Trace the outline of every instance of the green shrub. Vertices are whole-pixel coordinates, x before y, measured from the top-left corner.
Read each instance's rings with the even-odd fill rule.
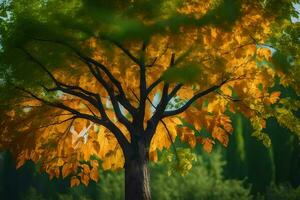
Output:
[[[296,188],[294,188],[289,185],[273,185],[269,187],[264,195],[265,196],[260,196],[257,198],[255,199],[260,200],[299,200],[300,198],[300,186],[299,186]]]
[[[125,191],[124,176],[124,172],[122,171],[118,172],[109,172],[101,173],[100,176],[100,182],[98,187],[98,191],[99,199],[108,200],[123,200],[125,197]]]
[[[30,187],[24,195],[22,199],[23,200],[46,200],[42,195],[38,193],[38,192],[34,187]]]
[[[225,163],[221,158],[221,154],[219,152],[215,152],[208,155],[204,154],[197,157],[197,162],[195,162],[191,171],[184,176],[175,173],[169,176],[158,168],[154,168],[152,171],[153,176],[151,182],[153,199],[172,200],[242,200],[247,200],[252,199],[249,188],[244,188],[243,181],[233,180],[225,180],[223,176],[223,167]]]

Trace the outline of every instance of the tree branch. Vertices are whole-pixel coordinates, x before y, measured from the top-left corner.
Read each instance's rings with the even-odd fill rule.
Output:
[[[146,131],[148,132],[152,132],[150,131],[151,129],[155,130],[159,122],[162,118],[164,112],[169,102],[168,90],[169,88],[169,83],[165,82],[163,87],[162,96],[160,101],[153,115],[149,121],[148,119]],[[174,66],[175,60],[175,56],[174,52],[171,56],[171,58],[169,66],[170,67]],[[153,131],[150,135],[149,133],[149,140],[151,140],[153,136],[154,132]]]
[[[175,144],[172,139],[170,132],[166,124],[163,120],[162,118],[161,120],[160,120],[163,125],[165,128],[167,132],[168,139],[170,140],[171,144],[172,147],[177,161],[179,162],[179,158]],[[153,103],[149,98],[148,96],[147,99],[154,108],[156,109],[156,107]]]
[[[15,86],[15,88],[24,92],[25,93],[26,93],[35,99],[45,104],[46,105],[53,107],[59,108],[61,109],[69,112],[76,116],[78,118],[82,118],[87,119],[94,122],[103,124],[101,123],[105,122],[100,119],[93,116],[91,116],[87,114],[81,113],[78,111],[66,105],[59,102],[50,102],[46,100],[39,97],[30,91],[18,86]]]
[[[94,116],[82,113],[72,108],[61,103],[56,102],[56,103],[45,100],[40,97],[39,97],[30,91],[18,86],[14,86],[16,89],[20,90],[25,93],[28,94],[35,99],[45,104],[45,105],[61,109],[69,112],[73,114],[75,118],[79,118],[86,119],[90,121],[103,126],[112,132],[116,138],[121,147],[123,151],[125,156],[126,156],[127,153],[131,151],[130,148],[130,144],[126,138],[118,128],[109,120],[104,119],[100,119]]]
[[[120,95],[118,95],[119,102],[121,103],[123,107],[129,111],[132,115],[135,115],[136,113],[136,109],[131,105],[126,97],[126,95],[122,87],[120,82],[116,79],[104,65],[90,58],[86,57],[86,59],[85,60],[93,64],[104,72],[112,82],[117,88]]]
[[[178,163],[179,163],[179,158],[177,150],[175,144],[172,139],[170,132],[165,122],[161,119],[160,121],[161,121],[167,132],[168,139],[170,140],[171,144],[172,147],[175,155],[175,157]]]
[[[107,67],[101,63],[89,57],[84,55],[79,51],[75,48],[73,47],[69,44],[61,41],[55,40],[41,39],[37,39],[35,38],[34,40],[45,42],[49,42],[58,44],[66,47],[73,51],[80,59],[80,60],[84,61],[84,63],[88,62],[94,65],[98,68],[102,70],[108,77],[112,83],[116,86],[120,94],[119,97],[120,102],[125,109],[126,109],[133,115],[135,114],[136,110],[130,103],[126,97],[125,93],[121,85],[121,84],[113,75],[108,69],[108,67]]]
[[[151,92],[152,90],[162,82],[162,78],[159,78],[151,84],[147,89],[147,93],[146,91],[147,95],[148,96]]]
[[[235,51],[250,45],[256,45],[256,43],[254,42],[250,42],[243,44],[239,46],[237,46],[227,51],[220,53],[220,57],[221,56],[227,55]],[[200,62],[204,62],[207,61],[212,60],[212,57],[207,57],[202,59],[201,58]]]
[[[55,122],[50,124],[38,127],[37,129],[48,128],[46,127],[52,126],[59,125],[74,119],[76,119],[76,116],[73,116],[69,118],[59,122]]]
[[[72,95],[80,98],[87,101],[92,104],[95,108],[98,108],[103,118],[106,116],[101,100],[99,96],[82,88],[78,86],[69,86],[58,81],[50,71],[37,59],[30,53],[26,50],[24,48],[20,48],[28,57],[29,59],[35,63],[43,70],[44,70],[53,81],[55,83],[56,87],[51,89],[44,87],[46,86],[41,86],[48,92],[55,91],[59,90],[67,94],[71,94]],[[78,90],[82,92],[73,91]]]
[[[155,123],[157,122],[163,113],[166,108],[167,105],[169,101],[168,93],[169,87],[169,83],[167,82],[165,82],[163,87],[162,96],[160,101],[154,114],[152,118],[154,119]],[[170,62],[169,67],[172,67],[174,65],[175,59],[175,55],[174,52],[171,56],[171,58]]]
[[[98,68],[94,68],[89,62],[85,62],[91,72],[101,85],[104,87],[108,94],[112,103],[115,113],[116,116],[119,121],[130,131],[132,130],[132,128],[131,124],[127,118],[123,115],[120,109],[119,103],[114,93],[114,91],[110,85],[104,80],[99,69]]]
[[[164,112],[163,117],[166,117],[175,115],[179,114],[183,112],[187,109],[198,99],[216,90],[226,83],[227,83],[228,80],[225,80],[218,85],[213,86],[203,91],[198,93],[195,95],[189,100],[181,107],[176,110],[168,111]]]
[[[184,84],[179,83],[181,84],[177,84],[173,89],[168,96],[168,101],[170,101],[174,96],[175,98],[176,93],[180,90],[183,85]]]
[[[112,43],[118,47],[120,49],[135,63],[140,66],[144,64],[136,57],[126,48],[120,43],[118,41],[114,40],[113,39],[106,36],[102,36],[101,38],[108,41]]]
[[[27,55],[28,58],[39,66],[42,70],[46,72],[51,79],[56,83],[57,83],[57,80],[56,79],[48,69],[37,59],[24,48],[23,47],[19,47],[20,50],[26,55]]]
[[[151,63],[146,65],[146,67],[151,67],[155,65],[156,61],[160,59],[167,51],[169,47],[169,44],[167,44],[166,47],[162,53],[156,57],[155,57]]]
[[[152,90],[163,81],[162,77],[159,78],[150,85],[147,89],[147,97],[149,94],[149,92],[150,94]],[[171,56],[171,59],[169,67],[173,66],[176,62],[175,60],[175,56],[174,52]]]
[[[141,58],[139,59],[140,65],[139,63],[140,71],[140,93],[139,108],[137,117],[134,120],[134,122],[137,126],[139,130],[140,131],[144,131],[144,129],[143,125],[145,116],[146,108],[147,90],[146,73],[146,69],[144,61],[145,61],[145,56],[146,44],[144,41],[142,47]]]
[[[83,100],[85,100],[90,103],[96,108],[98,109],[100,113],[102,118],[106,118],[107,117],[105,112],[101,101],[99,101],[95,98],[93,98],[97,96],[95,93],[92,97],[87,95],[84,93],[75,91],[67,87],[65,88],[64,86],[63,88],[61,84],[58,84],[57,87],[53,88],[48,88],[44,86],[43,87],[47,92],[60,91],[61,91],[67,94],[72,95],[79,98]]]

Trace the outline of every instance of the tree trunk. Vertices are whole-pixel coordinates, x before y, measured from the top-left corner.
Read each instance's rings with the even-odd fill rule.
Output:
[[[150,176],[148,166],[148,153],[147,148],[143,145],[139,144],[137,148],[137,150],[136,154],[126,161],[125,166],[125,199],[128,200],[151,200],[151,195],[149,181],[150,183]]]

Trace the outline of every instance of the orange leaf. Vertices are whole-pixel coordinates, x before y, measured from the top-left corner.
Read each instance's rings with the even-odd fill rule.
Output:
[[[89,181],[90,177],[89,179],[89,176],[83,173],[81,175],[81,181],[86,187],[88,185]]]
[[[90,168],[87,164],[83,164],[82,167],[83,169],[83,173],[88,174],[90,173]]]
[[[149,152],[150,161],[151,159],[153,162],[157,162],[158,160],[157,151],[156,150]]]
[[[99,178],[99,174],[97,168],[93,168],[90,173],[90,177],[93,181],[97,182]]]
[[[100,149],[100,146],[98,142],[97,141],[93,141],[93,146],[94,150],[98,153]]]
[[[212,134],[212,137],[217,139],[219,142],[225,146],[229,145],[228,144],[228,136],[224,130],[220,127],[214,127]]]
[[[71,187],[78,186],[80,184],[80,180],[75,176],[74,175],[71,179],[70,183],[71,185]]]
[[[212,150],[213,145],[213,141],[210,139],[206,138],[204,139],[203,140],[203,148],[206,152],[210,153]]]
[[[281,92],[277,91],[275,92],[273,92],[270,96],[269,100],[271,104],[273,104],[277,102],[281,94]]]
[[[95,168],[99,166],[99,164],[97,160],[91,160],[90,163],[93,168]]]
[[[72,171],[72,165],[69,163],[67,163],[63,166],[62,171],[62,177],[64,178],[69,175]]]

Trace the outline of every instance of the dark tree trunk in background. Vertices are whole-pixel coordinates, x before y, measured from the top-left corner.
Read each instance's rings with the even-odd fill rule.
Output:
[[[145,144],[140,143],[136,145],[137,150],[135,154],[133,155],[126,161],[125,166],[125,199],[128,200],[150,200],[151,198],[150,184],[150,175],[148,167],[148,152],[147,148]]]

